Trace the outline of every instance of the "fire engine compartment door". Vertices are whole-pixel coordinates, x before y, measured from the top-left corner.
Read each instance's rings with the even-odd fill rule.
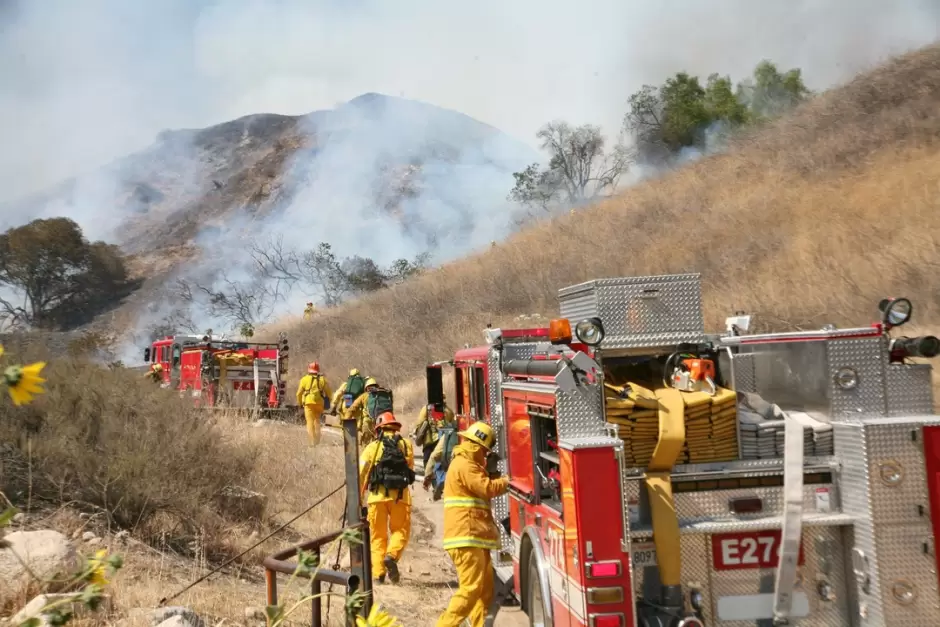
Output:
[[[441,366],[437,365],[426,366],[427,397],[427,405],[433,405],[436,411],[443,412],[444,408],[443,406],[444,402],[443,370]]]

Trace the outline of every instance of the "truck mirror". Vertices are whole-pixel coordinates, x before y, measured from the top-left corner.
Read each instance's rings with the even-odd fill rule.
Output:
[[[144,349],[144,359],[145,363],[150,361],[151,350],[149,347]]]

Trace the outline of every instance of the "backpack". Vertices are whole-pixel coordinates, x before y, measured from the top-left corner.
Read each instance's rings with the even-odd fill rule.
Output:
[[[366,404],[367,414],[374,420],[380,415],[385,412],[393,412],[393,396],[392,391],[386,388],[377,387],[369,393]]]
[[[458,435],[456,427],[443,427],[438,430],[439,437],[444,440],[443,448],[443,452],[440,463],[441,470],[446,471],[449,467],[452,457],[453,449],[458,443]]]
[[[349,408],[352,404],[365,390],[365,380],[361,375],[357,374],[349,377],[346,382],[346,386],[343,398],[344,398],[345,407]]]
[[[385,488],[386,494],[393,489],[399,490],[398,499],[403,492],[415,482],[415,473],[408,465],[404,450],[402,435],[396,433],[392,436],[381,436],[382,456],[374,463],[370,475],[369,490],[376,493],[380,487]]]
[[[306,375],[310,377],[310,385],[306,388],[303,401],[306,401],[306,397],[311,395],[315,397],[320,396],[327,406],[329,402],[326,398],[323,392],[323,382],[322,375],[317,374],[313,375]]]

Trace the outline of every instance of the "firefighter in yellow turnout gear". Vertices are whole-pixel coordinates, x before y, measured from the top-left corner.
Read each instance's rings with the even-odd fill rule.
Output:
[[[398,583],[400,576],[398,562],[410,539],[412,498],[410,487],[414,481],[414,452],[411,443],[400,435],[401,425],[391,412],[385,412],[376,420],[377,439],[369,444],[361,454],[359,462],[359,475],[360,495],[368,491],[367,506],[371,537],[371,559],[374,577],[381,583],[385,582],[386,574],[393,584]]]
[[[483,627],[489,605],[494,595],[494,583],[490,552],[499,548],[500,534],[493,519],[490,500],[508,491],[509,477],[492,478],[486,468],[486,459],[496,439],[491,427],[483,422],[477,422],[461,433],[462,442],[455,447],[444,485],[444,530],[443,547],[451,557],[458,573],[459,587],[451,599],[447,608],[436,623],[436,627],[459,627],[468,617],[471,627]]]
[[[359,446],[363,447],[371,443],[376,436],[376,427],[374,423],[373,417],[370,413],[370,397],[375,394],[380,390],[376,380],[372,377],[367,377],[364,383],[366,390],[353,401],[351,406],[347,409],[344,417],[348,419],[356,417],[359,436]],[[386,410],[391,411],[390,404]]]
[[[444,405],[443,416],[429,416],[429,406],[422,407],[414,429],[414,440],[422,449],[425,474],[429,474],[429,463],[432,453],[435,449],[440,439],[439,430],[445,426],[456,426],[456,419],[454,413],[446,403],[446,394],[443,395]]]
[[[307,374],[300,380],[296,394],[297,404],[303,405],[307,431],[311,444],[315,445],[319,444],[321,436],[320,418],[324,411],[326,401],[331,395],[331,390],[325,376],[321,375],[318,362],[311,362],[308,367]]]

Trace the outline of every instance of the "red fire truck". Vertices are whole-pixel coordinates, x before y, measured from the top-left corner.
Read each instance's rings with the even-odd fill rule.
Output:
[[[289,347],[286,337],[282,334],[276,343],[255,343],[235,341],[217,336],[185,334],[170,336],[155,340],[150,347],[144,350],[144,359],[151,367],[159,363],[162,368],[163,386],[178,390],[180,395],[191,394],[197,407],[237,409],[268,412],[284,408]]]
[[[511,478],[510,493],[494,500],[494,515],[502,531],[502,549],[493,553],[496,575],[520,602],[532,625],[611,627],[798,626],[940,626],[940,599],[935,534],[940,523],[940,416],[934,415],[930,366],[922,361],[940,353],[937,337],[901,337],[895,330],[911,319],[912,303],[902,298],[881,301],[881,321],[868,327],[747,335],[748,316],[729,317],[725,334],[707,335],[704,327],[698,274],[596,280],[559,290],[560,314],[546,329],[486,329],[486,346],[462,350],[455,356],[457,413],[494,425],[501,468]],[[429,404],[440,403],[442,374],[440,365],[428,368]]]

